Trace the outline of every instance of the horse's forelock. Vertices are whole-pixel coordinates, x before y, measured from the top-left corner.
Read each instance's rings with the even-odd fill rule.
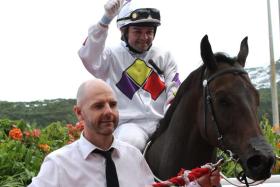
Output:
[[[233,64],[237,61],[237,57],[230,57],[227,53],[219,52],[217,53],[215,53],[215,57],[218,63],[227,63],[231,65],[235,65]],[[246,82],[249,87],[255,91],[252,92],[258,94],[258,91],[257,90],[249,79],[246,79]],[[259,98],[259,96],[256,97]]]
[[[215,58],[218,64],[219,63],[227,63],[231,65],[232,65],[236,62],[237,58],[235,57],[230,57],[227,53],[219,52],[217,53],[215,53]]]

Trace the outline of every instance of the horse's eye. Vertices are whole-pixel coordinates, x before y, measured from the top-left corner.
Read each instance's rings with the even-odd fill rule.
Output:
[[[220,105],[224,106],[225,107],[229,107],[231,105],[231,101],[230,103],[229,99],[225,98],[220,98],[218,101]]]

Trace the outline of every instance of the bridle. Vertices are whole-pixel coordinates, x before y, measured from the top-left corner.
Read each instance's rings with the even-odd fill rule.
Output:
[[[218,136],[217,137],[218,147],[222,147],[223,145],[223,136],[221,132],[219,124],[217,120],[216,114],[213,105],[213,99],[210,91],[209,86],[212,81],[218,77],[225,75],[230,73],[235,75],[248,74],[244,69],[240,68],[232,67],[233,68],[228,68],[217,72],[208,77],[204,78],[203,83],[202,81],[203,87],[204,109],[204,126],[205,138],[208,139],[207,127],[207,116],[210,115],[213,122],[217,131]],[[207,69],[205,69],[204,74],[205,77],[207,73]]]
[[[213,98],[211,92],[209,88],[210,83],[217,78],[222,76],[226,74],[232,74],[237,75],[248,74],[244,69],[235,67],[231,67],[217,72],[213,74],[208,77],[206,77],[207,72],[207,68],[205,69],[204,74],[205,77],[202,83],[203,84],[203,88],[204,108],[204,134],[206,139],[210,139],[209,138],[207,131],[207,118],[209,114],[215,126],[215,128],[217,132],[217,147],[218,147],[226,154],[230,156],[231,160],[235,160],[237,162],[238,158],[236,159],[235,159],[237,156],[233,154],[230,150],[226,150],[224,147],[223,140],[223,135],[221,132],[220,126],[217,119],[213,104]],[[248,182],[246,177],[245,172],[241,172],[238,178],[237,179],[248,187],[248,186],[254,184]],[[227,154],[230,152],[232,154]]]

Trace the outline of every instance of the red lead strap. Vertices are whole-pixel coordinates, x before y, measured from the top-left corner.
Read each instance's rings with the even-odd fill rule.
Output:
[[[153,187],[162,187],[177,186],[182,186],[186,185],[202,176],[211,172],[211,169],[209,168],[195,168],[190,171],[183,169],[179,172],[177,176],[165,181],[160,182],[152,184]]]

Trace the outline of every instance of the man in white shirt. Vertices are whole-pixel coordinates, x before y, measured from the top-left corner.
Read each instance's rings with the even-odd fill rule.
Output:
[[[108,187],[108,172],[113,170],[107,171],[107,158],[96,152],[101,152],[110,150],[111,156],[116,169],[116,184],[112,187],[143,187],[153,183],[153,175],[142,154],[138,149],[124,142],[118,140],[114,138],[113,133],[118,123],[119,117],[117,105],[117,99],[109,85],[99,79],[95,79],[84,82],[79,88],[77,95],[77,103],[74,107],[74,111],[79,121],[83,121],[85,125],[82,133],[80,139],[71,144],[65,146],[47,155],[37,176],[33,178],[29,187],[86,187]],[[210,182],[217,181],[217,175],[204,175],[197,180],[197,182],[189,183],[188,187],[217,185]]]

